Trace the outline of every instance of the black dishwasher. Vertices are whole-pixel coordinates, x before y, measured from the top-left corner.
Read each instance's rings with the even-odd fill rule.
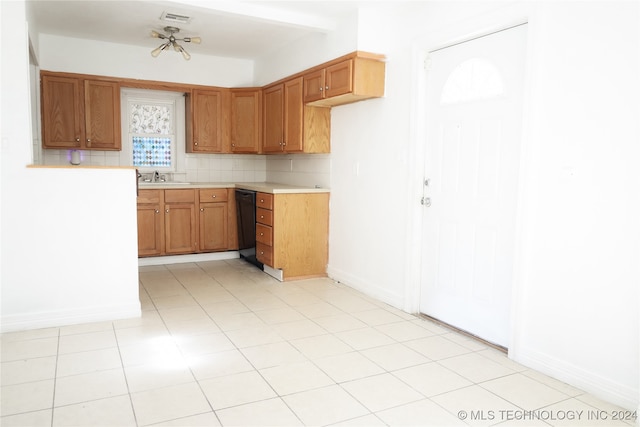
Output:
[[[240,257],[250,263],[263,270],[263,264],[258,261],[256,257],[256,192],[251,190],[237,189],[235,191],[239,249]]]

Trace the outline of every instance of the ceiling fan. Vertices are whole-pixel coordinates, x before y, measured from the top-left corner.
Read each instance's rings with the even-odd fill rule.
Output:
[[[151,52],[152,57],[156,57],[164,50],[171,46],[178,52],[182,54],[185,60],[189,60],[192,56],[176,41],[182,41],[188,43],[201,44],[201,37],[185,37],[180,39],[175,37],[174,34],[178,33],[180,29],[172,26],[168,26],[163,29],[170,35],[163,34],[153,30],[151,32],[151,37],[155,38],[159,38],[167,41],[162,44]]]

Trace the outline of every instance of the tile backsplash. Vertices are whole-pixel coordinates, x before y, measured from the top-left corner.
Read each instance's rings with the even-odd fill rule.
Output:
[[[273,182],[311,187],[318,186],[324,188],[330,188],[331,154],[291,154],[289,155],[271,155],[267,156],[266,165],[266,181]]]
[[[262,182],[266,181],[305,186],[319,186],[327,189],[330,184],[330,154],[301,154],[273,155],[197,154],[188,153],[184,155],[185,166],[182,172],[171,174],[168,180],[192,182]],[[81,150],[81,164],[91,166],[121,166],[120,153],[112,151],[95,151]],[[33,156],[36,163],[47,165],[68,165],[70,158],[70,150],[62,150],[48,149],[40,151],[39,156]]]

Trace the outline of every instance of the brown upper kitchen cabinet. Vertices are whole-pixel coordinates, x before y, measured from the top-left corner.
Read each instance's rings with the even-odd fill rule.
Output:
[[[231,145],[230,150],[233,153],[258,153],[260,150],[261,132],[261,114],[262,108],[261,101],[262,90],[253,88],[251,89],[231,89],[230,96]]]
[[[304,103],[309,105],[331,107],[351,103],[370,98],[380,97],[384,96],[385,65],[381,56],[359,52],[332,61],[319,68],[314,68],[304,75]]]
[[[263,94],[263,144],[262,149],[264,153],[328,153],[330,149],[330,109],[319,107],[306,107],[303,103],[303,78],[300,76],[265,88]]]
[[[187,96],[186,108],[187,126],[187,141],[186,146],[187,152],[200,153],[221,153],[229,150],[225,143],[228,141],[226,125],[228,114],[227,102],[229,91],[224,89],[212,90],[193,89]]]
[[[42,70],[41,75],[42,118],[43,148],[98,150],[121,150],[120,105],[120,83],[112,80],[88,79],[66,73],[49,73]]]

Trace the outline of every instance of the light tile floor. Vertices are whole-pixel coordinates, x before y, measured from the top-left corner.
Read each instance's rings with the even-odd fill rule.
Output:
[[[144,313],[140,318],[2,334],[1,426],[200,426],[391,425],[454,426],[516,425],[529,426],[627,426],[635,424],[601,419],[618,408],[570,386],[510,361],[503,353],[432,322],[405,313],[325,278],[282,283],[239,260],[140,267],[140,297]]]

